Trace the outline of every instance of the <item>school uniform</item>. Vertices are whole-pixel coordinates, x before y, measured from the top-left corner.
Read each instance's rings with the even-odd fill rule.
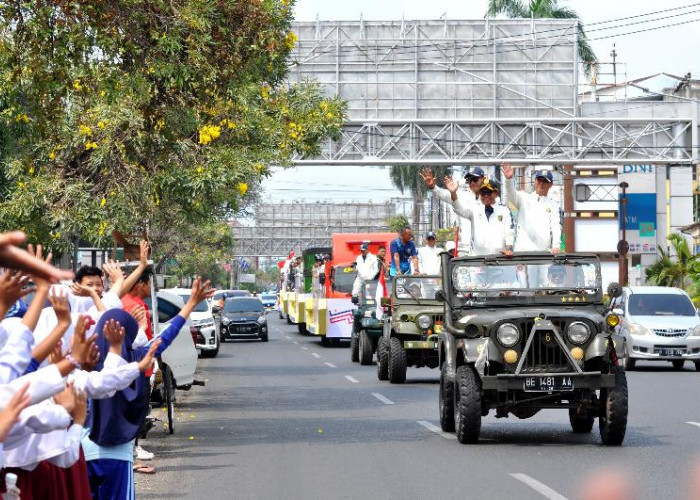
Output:
[[[518,252],[533,251],[549,251],[554,247],[559,247],[561,236],[561,221],[559,207],[550,196],[540,196],[535,192],[528,193],[524,191],[515,189],[513,179],[507,179],[504,184],[504,197],[517,208],[518,212],[514,250]]]
[[[508,247],[512,247],[514,242],[514,235],[511,214],[508,208],[499,204],[488,206],[482,204],[476,207],[468,203],[464,203],[459,198],[452,203],[455,212],[471,221],[473,229],[472,234],[471,255],[487,255],[496,254]]]

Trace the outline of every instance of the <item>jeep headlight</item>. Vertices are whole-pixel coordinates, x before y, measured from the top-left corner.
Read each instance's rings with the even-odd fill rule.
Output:
[[[419,315],[417,319],[417,323],[420,328],[425,330],[429,328],[432,324],[432,318],[426,315]]]
[[[584,344],[590,337],[591,331],[588,325],[582,322],[572,322],[567,329],[567,335],[570,341],[575,344]]]
[[[639,336],[650,335],[650,332],[648,328],[640,324],[632,323],[630,326],[630,334]]]
[[[227,317],[222,317],[221,321],[223,325],[227,325],[232,321]]]
[[[695,337],[696,337],[700,336],[700,325],[697,326],[691,330],[690,336]]]
[[[509,323],[503,323],[498,329],[496,335],[497,339],[503,346],[508,347],[512,347],[519,341],[520,337],[520,332],[517,326],[513,324]]]

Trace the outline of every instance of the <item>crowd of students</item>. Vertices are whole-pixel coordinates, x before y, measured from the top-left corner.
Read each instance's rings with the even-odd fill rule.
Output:
[[[179,314],[161,334],[154,337],[150,327],[149,314],[139,291],[150,278],[147,262],[148,244],[142,241],[140,265],[126,277],[117,263],[107,263],[103,268],[112,286],[105,292],[101,269],[82,267],[75,275],[50,265],[51,255],[44,257],[41,246],[24,250],[24,233],[0,234],[0,335],[0,448],[3,466],[0,482],[0,490],[6,492],[5,478],[15,479],[22,499],[134,499],[133,455],[135,441],[148,411],[151,374],[154,368],[154,360],[178,335],[194,307],[215,293],[209,283],[197,278],[193,283],[190,298]],[[71,279],[71,286],[62,285]]]

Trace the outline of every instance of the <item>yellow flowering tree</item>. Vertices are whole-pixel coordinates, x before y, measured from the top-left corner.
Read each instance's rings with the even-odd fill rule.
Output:
[[[346,110],[342,102],[324,98],[318,86],[311,83],[290,86],[285,84],[290,52],[296,41],[291,25],[293,2],[286,0],[104,0],[79,1],[55,0],[48,2],[0,3],[0,223],[4,228],[23,227],[34,238],[61,249],[76,235],[99,244],[106,243],[114,227],[129,233],[146,224],[175,231],[189,223],[224,219],[252,204],[271,165],[288,165],[294,154],[315,155],[323,138],[338,136]]]

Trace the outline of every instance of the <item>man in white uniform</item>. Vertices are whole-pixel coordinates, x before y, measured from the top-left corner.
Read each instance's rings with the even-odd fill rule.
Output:
[[[553,176],[551,171],[545,170],[539,170],[535,172],[534,191],[530,193],[520,190],[516,190],[513,179],[514,175],[514,167],[508,164],[503,164],[502,169],[505,178],[504,191],[505,199],[516,207],[518,211],[516,235],[514,250],[518,252],[537,251],[550,251],[555,254],[560,252],[561,224],[559,207],[548,194],[553,184]]]
[[[444,250],[436,246],[436,234],[431,231],[425,235],[426,246],[420,247],[418,250],[418,273],[425,275],[439,275],[441,267],[440,253]]]
[[[501,253],[511,256],[514,242],[514,234],[511,214],[508,208],[495,202],[500,194],[500,185],[496,180],[488,179],[483,184],[479,192],[481,200],[480,204],[465,203],[457,196],[457,184],[453,181],[445,184],[447,188],[452,194],[453,208],[457,214],[471,221],[472,225],[472,251],[470,255],[489,255]]]
[[[481,167],[474,167],[465,174],[465,189],[461,191],[463,203],[472,203],[476,205],[480,204],[479,194],[479,190],[486,178],[485,173]],[[470,246],[472,229],[470,221],[458,215],[458,223],[460,232],[459,237],[459,251],[460,255],[468,255],[471,250]],[[451,205],[452,203],[452,196],[449,190],[436,186],[435,179],[431,170],[426,168],[422,170],[420,174],[425,182],[428,189],[432,190],[437,198]],[[446,177],[445,182],[449,180],[453,182],[450,177]]]
[[[355,264],[356,264],[357,276],[353,285],[352,296],[356,298],[359,294],[365,281],[374,279],[379,270],[379,263],[376,255],[369,252],[369,247],[368,243],[362,243],[360,248],[362,253],[357,257]]]

